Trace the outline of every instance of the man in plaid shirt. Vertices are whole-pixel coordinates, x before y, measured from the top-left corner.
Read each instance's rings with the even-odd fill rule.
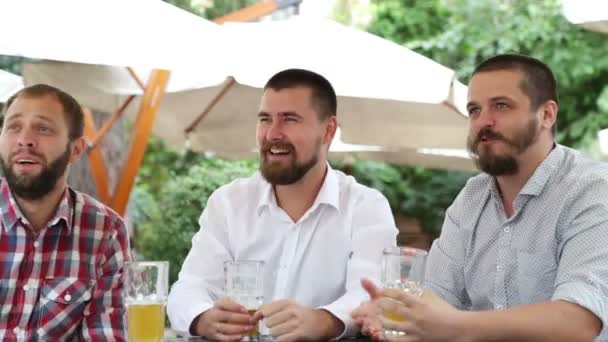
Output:
[[[73,97],[58,89],[45,85],[35,85],[23,89],[8,100],[0,137],[0,164],[5,178],[0,179],[0,340],[18,341],[27,340],[54,341],[58,340],[113,341],[126,339],[125,309],[121,295],[123,265],[129,258],[128,237],[123,221],[115,212],[88,196],[67,187],[68,164],[76,161],[84,152],[86,146],[83,134],[84,116],[79,104]]]

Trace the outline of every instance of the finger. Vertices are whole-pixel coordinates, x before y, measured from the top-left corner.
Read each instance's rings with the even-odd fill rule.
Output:
[[[256,323],[260,320],[264,318],[264,315],[262,311],[261,310],[257,310],[251,317],[250,322],[252,323]]]
[[[274,313],[273,315],[269,316],[265,316],[266,320],[265,322],[267,327],[272,329],[274,327],[284,323],[288,321],[293,317],[293,313],[288,309],[286,309],[286,310]]]
[[[212,336],[211,337],[212,340],[223,341],[239,341],[242,339],[242,335],[229,335],[221,333],[217,333]]]
[[[394,342],[418,342],[423,340],[419,337],[414,335],[387,335],[384,339],[385,341]]]
[[[351,317],[355,318],[358,317],[372,316],[377,315],[381,313],[381,311],[376,300],[371,302],[366,302],[362,304],[351,313]]]
[[[380,294],[380,291],[370,279],[366,278],[361,278],[361,283],[362,287],[366,290],[372,300],[378,298]]]
[[[252,324],[251,319],[252,316],[247,313],[237,313],[226,311],[218,311],[215,321],[224,323],[228,323],[244,325]]]
[[[254,327],[253,325],[245,324],[239,324],[221,323],[217,323],[216,326],[217,331],[221,332],[222,334],[231,335],[237,335],[246,333],[252,330]]]
[[[288,306],[292,305],[295,303],[291,300],[280,300],[267,304],[262,305],[258,311],[261,311],[264,317],[268,317],[276,313],[277,312],[281,311]]]
[[[219,300],[215,302],[214,306],[221,310],[226,311],[237,312],[246,313],[248,312],[246,308],[242,305],[237,303],[231,299],[227,297],[224,297]]]
[[[271,335],[276,338],[293,333],[297,328],[297,325],[293,322],[295,321],[287,321],[275,326],[271,328],[269,327]]]
[[[416,304],[420,301],[419,297],[411,294],[399,289],[383,289],[380,294],[382,297],[386,297],[391,298],[397,301],[399,301],[407,305],[407,306],[411,306]]]
[[[275,339],[278,342],[289,342],[302,340],[302,336],[296,333],[289,333],[291,334],[286,334],[279,337]]]
[[[382,325],[384,330],[394,330],[398,331],[403,332],[407,335],[420,335],[420,331],[417,326],[408,320],[398,321],[391,320],[384,317],[381,318]]]

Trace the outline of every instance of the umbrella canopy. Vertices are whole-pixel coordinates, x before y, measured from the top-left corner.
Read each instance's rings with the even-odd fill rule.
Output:
[[[0,70],[0,103],[6,102],[10,96],[11,96],[23,87],[23,79],[19,76],[3,70]]]
[[[365,32],[346,27],[329,20],[296,18],[283,21],[242,24],[226,24],[220,31],[228,51],[218,70],[223,70],[224,75],[209,75],[204,72],[208,67],[201,55],[201,69],[187,64],[175,67],[157,117],[154,133],[172,145],[181,148],[186,144],[198,151],[212,151],[225,156],[239,156],[255,149],[254,131],[263,84],[277,71],[294,67],[310,69],[326,76],[334,85],[338,94],[338,118],[342,129],[344,142],[379,146],[392,156],[401,151],[406,155],[415,155],[418,148],[464,148],[467,131],[467,117],[461,113],[465,102],[466,87],[455,80],[453,71],[408,49]],[[87,107],[106,112],[114,111],[128,95],[141,94],[140,88],[125,69],[103,65],[43,61],[24,65],[23,73],[28,83],[46,83],[53,84],[73,94]],[[429,158],[427,154],[421,154],[419,158]],[[136,108],[129,108],[128,112],[133,113]]]
[[[562,6],[563,13],[568,20],[573,23],[581,26],[589,30],[608,34],[608,3],[604,1],[592,0],[562,0]]]
[[[466,102],[466,87],[456,80],[454,71],[406,48],[380,37],[325,19],[301,17],[293,17],[287,20],[256,23],[232,23],[224,25],[232,41],[236,41],[234,56],[246,56],[230,70],[239,85],[260,88],[272,74],[287,68],[302,68],[312,70],[325,76],[334,86],[339,97],[339,119],[343,132],[344,142],[406,148],[436,147],[463,148],[466,136],[467,118],[464,114]]]
[[[0,37],[0,54],[93,64],[172,69],[179,66],[200,64],[200,57],[204,48],[206,62],[214,66],[207,69],[208,72],[218,71],[218,64],[222,59],[218,48],[221,43],[216,32],[220,26],[159,0],[57,0],[49,1],[27,0],[2,0],[0,4],[0,12],[2,16],[0,23],[0,32],[5,32]],[[191,53],[197,49],[201,49],[200,53]]]

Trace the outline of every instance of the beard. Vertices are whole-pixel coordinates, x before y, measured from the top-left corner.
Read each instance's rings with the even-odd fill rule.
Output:
[[[532,117],[528,122],[524,128],[515,133],[512,139],[508,138],[501,134],[487,127],[480,130],[474,140],[470,136],[467,142],[467,148],[469,152],[475,156],[474,161],[478,168],[482,171],[493,176],[510,175],[516,174],[519,170],[519,164],[516,157],[525,151],[537,140],[539,132],[538,125],[538,118]],[[496,140],[500,140],[507,144],[514,152],[500,155],[492,152],[491,147],[487,146],[480,146],[480,143],[483,138]]]
[[[10,189],[14,195],[27,200],[36,200],[42,198],[51,192],[55,187],[58,180],[65,172],[67,168],[71,154],[69,143],[66,150],[58,157],[47,165],[43,167],[42,171],[37,175],[17,175],[10,166],[10,164],[2,158],[0,158],[0,166],[5,176]],[[33,155],[43,160],[43,156],[34,152],[29,152]]]
[[[318,151],[321,144],[321,139],[319,139],[316,144],[315,154],[310,158],[302,162],[297,162],[297,153],[294,146],[292,144],[285,142],[265,142],[260,149],[260,156],[261,160],[260,165],[260,172],[267,181],[273,185],[288,185],[296,183],[300,180],[318,163],[319,157]],[[271,148],[276,148],[288,151],[290,159],[288,165],[283,166],[281,162],[273,162],[268,160],[267,156]]]

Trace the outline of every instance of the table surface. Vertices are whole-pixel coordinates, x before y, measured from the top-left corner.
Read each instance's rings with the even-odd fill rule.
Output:
[[[178,337],[174,338],[171,338],[165,339],[165,342],[195,342],[210,341],[206,339],[199,337]],[[347,339],[343,339],[339,341],[361,342],[368,342],[372,341],[371,339],[363,337],[359,337],[361,338]],[[271,342],[274,340],[270,337],[263,337],[259,340],[262,342]]]

